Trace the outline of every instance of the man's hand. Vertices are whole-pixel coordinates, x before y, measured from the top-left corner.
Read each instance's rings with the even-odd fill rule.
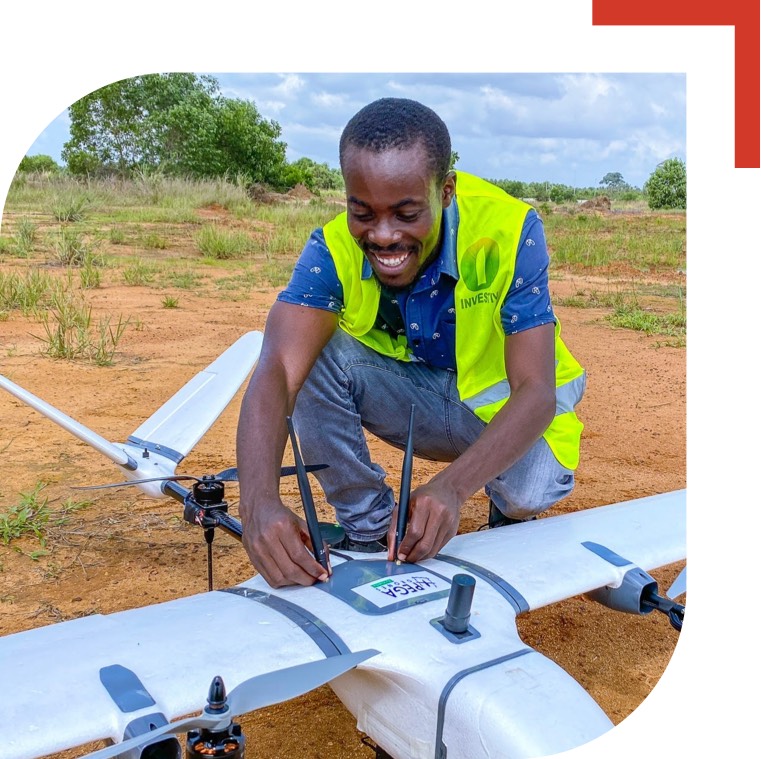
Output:
[[[450,488],[440,486],[436,482],[432,481],[417,488],[411,493],[407,529],[397,555],[401,561],[415,562],[435,556],[446,543],[457,533],[460,515],[460,504]],[[393,513],[389,529],[389,561],[394,559],[395,538],[398,510],[398,504]]]
[[[289,509],[280,503],[255,509],[253,516],[244,526],[243,543],[252,564],[263,576],[271,587],[280,587],[290,585],[313,585],[317,580],[324,581],[328,580],[328,573],[313,557],[309,550],[311,544],[306,524]]]

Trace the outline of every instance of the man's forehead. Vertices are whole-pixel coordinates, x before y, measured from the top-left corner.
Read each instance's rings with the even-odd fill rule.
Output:
[[[388,148],[383,150],[375,150],[371,148],[358,146],[348,146],[344,156],[344,175],[353,171],[381,170],[385,167],[390,167],[395,171],[412,166],[429,172],[429,159],[426,148],[422,142],[418,141],[409,146]]]

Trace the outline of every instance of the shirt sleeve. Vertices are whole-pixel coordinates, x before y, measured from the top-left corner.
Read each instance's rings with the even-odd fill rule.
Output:
[[[343,289],[337,275],[335,265],[327,247],[322,229],[317,229],[311,234],[298,259],[286,288],[277,296],[277,300],[296,305],[301,305],[339,313],[343,310]]]
[[[548,272],[549,258],[542,221],[534,210],[530,210],[526,217],[518,247],[514,277],[501,311],[501,320],[506,335],[514,334],[547,323],[555,323],[555,317],[550,297]]]

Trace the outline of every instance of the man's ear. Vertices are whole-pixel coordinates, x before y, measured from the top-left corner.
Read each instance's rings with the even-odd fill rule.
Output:
[[[445,208],[449,207],[455,194],[456,186],[456,174],[454,171],[450,171],[446,176],[442,188],[442,207]]]

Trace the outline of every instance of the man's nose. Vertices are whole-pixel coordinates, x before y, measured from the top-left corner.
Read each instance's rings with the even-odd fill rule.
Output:
[[[372,243],[381,247],[386,247],[402,241],[402,234],[394,225],[393,220],[387,219],[379,219],[368,233],[368,240]]]

